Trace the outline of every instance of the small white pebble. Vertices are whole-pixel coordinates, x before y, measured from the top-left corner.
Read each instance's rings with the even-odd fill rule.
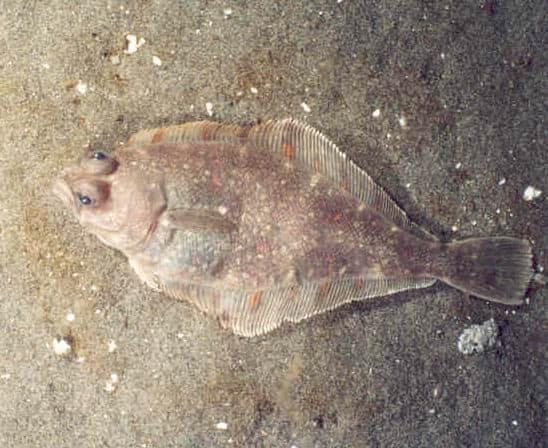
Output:
[[[49,69],[50,67],[51,66],[47,63],[43,63],[42,66],[44,69]]]
[[[451,228],[451,229],[453,232],[457,232],[458,230],[458,229],[457,225],[453,225]]]
[[[117,348],[117,345],[115,341],[114,340],[110,340],[108,343],[108,351],[109,353],[113,353]]]
[[[227,8],[223,9],[223,14],[225,19],[227,19],[233,14],[233,10],[230,8]]]
[[[66,340],[62,338],[60,339],[54,338],[53,343],[53,349],[55,354],[58,355],[64,355],[68,354],[71,350],[71,346],[69,342]]]
[[[514,420],[511,422],[513,426],[518,426],[518,424],[517,420]]]
[[[529,297],[525,297],[525,302],[528,306],[530,303],[530,299]]]
[[[523,199],[527,201],[532,201],[532,200],[537,198],[541,195],[542,191],[537,189],[536,188],[532,186],[528,186],[524,191],[523,195]]]
[[[222,205],[218,207],[218,211],[221,215],[225,216],[228,211],[227,207],[223,205]]]
[[[305,113],[309,113],[311,112],[311,108],[304,102],[302,102],[301,105],[301,107]]]
[[[407,125],[407,121],[406,117],[402,115],[398,120],[399,125],[403,128],[405,128]]]
[[[157,56],[152,56],[152,60],[153,64],[157,66],[161,66],[162,64],[162,63],[161,59]]]
[[[408,190],[410,188],[412,184],[410,183],[406,183],[405,186]]]
[[[472,226],[476,226],[477,225],[477,221],[476,220],[472,220],[471,223]]]
[[[205,106],[206,106],[206,110],[209,116],[211,117],[213,114],[213,104],[211,102],[207,102]]]
[[[432,408],[428,410],[428,413],[432,415],[435,414],[435,410],[436,409]]]
[[[373,117],[376,118],[380,117],[381,113],[380,109],[375,109],[372,114]]]
[[[505,184],[506,183],[506,179],[504,177],[502,178],[498,181],[498,185],[501,186]]]
[[[87,93],[88,89],[88,85],[85,83],[81,81],[79,81],[76,85],[75,87],[76,93],[80,95],[84,95]]]
[[[105,387],[105,391],[109,392],[109,393],[113,392],[116,388],[116,386],[119,381],[119,377],[117,373],[112,373],[109,380],[106,381]]]
[[[119,55],[112,55],[110,59],[112,64],[115,65],[119,65],[121,61]]]
[[[441,59],[445,59],[445,54],[443,53],[440,54]]]
[[[438,387],[435,387],[433,390],[433,397],[435,398],[439,396],[440,390]]]
[[[227,430],[228,428],[228,424],[225,422],[221,421],[216,424],[216,429],[223,430]]]
[[[11,376],[11,374],[10,373],[7,373],[0,375],[0,378],[4,380],[8,380]]]
[[[73,322],[75,320],[75,316],[73,312],[71,311],[69,311],[66,316],[66,320],[70,322]]]
[[[146,42],[144,38],[140,38],[138,41],[136,36],[132,34],[128,34],[126,37],[127,44],[127,48],[125,51],[126,54],[132,54],[134,53]]]
[[[184,336],[184,334],[182,333],[178,333],[177,336],[178,339],[182,339]]]
[[[462,163],[460,162],[459,162],[455,165],[455,169],[457,169],[457,170],[461,168],[462,167]]]
[[[255,87],[251,87],[250,90],[251,93],[255,95],[258,94],[258,89]]]

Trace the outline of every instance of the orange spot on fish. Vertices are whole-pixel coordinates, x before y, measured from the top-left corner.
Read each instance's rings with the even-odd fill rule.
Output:
[[[164,136],[164,129],[158,129],[154,134],[152,138],[151,143],[157,143],[162,141]]]
[[[329,289],[330,284],[329,281],[325,281],[321,283],[320,283],[318,292],[320,297],[324,297],[326,296]]]
[[[293,160],[295,157],[295,148],[291,145],[287,143],[284,143],[282,146],[283,156],[289,160]]]
[[[220,191],[223,183],[221,172],[222,161],[218,159],[214,159],[211,164],[211,174],[209,180],[209,186],[212,191]]]
[[[204,140],[209,140],[210,138],[210,134],[209,127],[211,126],[207,125],[202,128],[202,133],[201,138]]]
[[[270,250],[270,246],[268,242],[264,239],[260,239],[260,240],[256,242],[256,252],[259,254],[263,254],[269,251]]]
[[[249,298],[249,304],[252,311],[254,311],[259,307],[261,300],[262,296],[262,292],[260,291],[255,291]]]

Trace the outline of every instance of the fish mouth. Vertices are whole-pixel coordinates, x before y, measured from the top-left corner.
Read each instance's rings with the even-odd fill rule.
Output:
[[[74,208],[73,194],[67,182],[61,178],[57,178],[54,182],[51,189],[52,193],[59,199],[63,202],[64,205],[71,209],[75,209]]]

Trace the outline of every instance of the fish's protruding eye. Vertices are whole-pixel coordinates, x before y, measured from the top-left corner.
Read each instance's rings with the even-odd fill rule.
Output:
[[[86,195],[78,194],[78,198],[81,204],[84,205],[89,205],[92,203],[92,199],[88,196]]]
[[[100,208],[108,201],[110,194],[110,183],[94,179],[88,179],[84,178],[74,183],[74,199],[77,206],[93,209]]]
[[[101,151],[94,151],[92,154],[92,158],[98,160],[103,160],[107,158],[108,158],[107,154]]]
[[[100,150],[96,150],[86,155],[81,161],[81,165],[87,172],[91,174],[104,175],[112,174],[116,170],[118,163],[108,152]]]

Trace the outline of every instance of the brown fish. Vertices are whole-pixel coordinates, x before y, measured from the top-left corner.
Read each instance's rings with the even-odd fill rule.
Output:
[[[81,225],[108,245],[123,252],[140,278],[152,287],[174,297],[188,299],[206,313],[218,317],[222,326],[247,337],[268,332],[286,321],[296,322],[349,302],[432,285],[437,279],[474,296],[510,305],[521,303],[533,273],[531,247],[527,241],[507,237],[475,238],[444,244],[409,221],[408,217],[376,183],[320,132],[292,119],[242,127],[208,122],[199,122],[139,132],[130,138],[127,146],[110,155],[97,151],[65,170],[53,190],[74,213]]]

